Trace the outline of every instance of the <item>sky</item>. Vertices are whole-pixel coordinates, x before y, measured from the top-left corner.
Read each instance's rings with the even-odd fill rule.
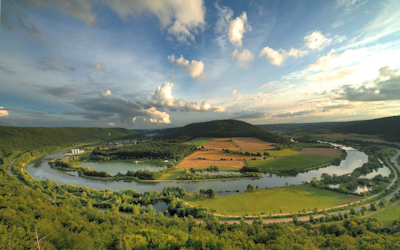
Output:
[[[191,123],[222,119],[236,119],[255,124],[295,123],[363,120],[400,115],[400,0],[373,0],[281,1],[277,0],[241,1],[166,0],[162,1],[135,0],[0,0],[1,8],[0,49],[0,126],[24,126],[123,127],[131,129],[155,129],[184,126]]]

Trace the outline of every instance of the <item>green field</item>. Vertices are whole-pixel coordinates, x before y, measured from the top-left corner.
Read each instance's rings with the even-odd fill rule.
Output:
[[[182,170],[174,170],[172,171],[171,171],[162,175],[160,179],[158,180],[176,180],[176,178],[180,175],[184,174],[184,171]]]
[[[269,150],[265,152],[267,152],[273,157],[284,157],[294,155],[298,153],[298,152],[302,150],[303,149],[299,147],[297,148],[292,148],[280,150]]]
[[[215,199],[201,198],[197,198],[192,194],[185,195],[182,199],[192,205],[205,207],[217,210],[216,213],[230,215],[238,215],[267,214],[265,215],[280,213],[296,213],[304,209],[307,211],[316,208],[321,209],[346,204],[360,199],[362,198],[356,196],[343,194],[327,190],[316,188],[309,185],[299,185],[297,186],[293,186],[278,188],[257,190],[253,192],[246,192],[242,194],[237,194],[214,198]]]
[[[275,171],[295,169],[299,170],[300,169],[305,169],[320,166],[320,165],[332,162],[335,158],[333,157],[323,156],[304,154],[297,154],[289,157],[283,158],[279,158],[267,160],[263,160],[251,161],[253,160],[246,161],[249,167],[259,167],[263,170],[271,170]]]
[[[400,204],[397,204],[396,206],[390,207],[383,211],[368,217],[366,218],[376,218],[380,219],[383,223],[384,227],[391,227],[394,220],[396,220],[400,219]]]
[[[294,147],[331,147],[327,144],[313,143],[311,143],[299,142],[295,142],[294,145]]]
[[[201,146],[207,142],[210,138],[208,137],[199,137],[201,138],[197,138],[187,142],[185,142],[196,146]]]

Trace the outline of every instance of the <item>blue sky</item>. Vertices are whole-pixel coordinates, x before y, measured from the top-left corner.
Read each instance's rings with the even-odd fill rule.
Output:
[[[182,126],[190,123],[220,119],[238,119],[255,124],[289,123],[357,120],[399,115],[400,107],[400,2],[395,0],[378,1],[366,0],[306,1],[235,1],[167,0],[163,1],[91,0],[2,0],[1,5],[0,55],[0,125],[13,126],[45,126],[124,127],[134,129],[152,129]]]

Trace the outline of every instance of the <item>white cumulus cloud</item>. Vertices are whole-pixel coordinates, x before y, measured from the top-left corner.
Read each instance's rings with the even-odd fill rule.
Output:
[[[182,99],[177,99],[172,96],[173,83],[166,82],[161,86],[157,87],[154,93],[150,99],[150,103],[156,107],[162,108],[163,107],[167,107],[173,110],[190,111],[206,111],[223,112],[226,110],[222,107],[218,106],[211,106],[208,102],[204,101],[202,103],[192,102],[188,102]]]
[[[322,31],[316,31],[306,36],[305,35],[304,39],[306,47],[313,50],[319,49],[324,45],[330,41],[330,40],[325,37],[321,32]]]
[[[4,110],[4,108],[2,107],[0,107],[0,117],[4,117],[9,116],[9,111],[8,110]]]
[[[188,40],[194,41],[194,35],[200,31],[204,30],[206,24],[205,17],[205,13],[206,9],[203,0],[193,0],[189,1],[185,0],[168,0],[158,1],[138,0],[134,1],[126,0],[103,0],[110,8],[118,14],[121,19],[126,19],[131,16],[147,12],[155,15],[158,19],[162,28],[167,30],[167,32],[178,40],[178,41],[188,43]]]
[[[269,63],[277,66],[281,66],[282,65],[284,61],[284,57],[280,52],[273,49],[267,46],[262,49],[259,54],[260,58],[261,57],[265,56]]]
[[[93,69],[100,71],[106,71],[106,68],[104,64],[102,63],[85,63],[86,66]]]
[[[104,97],[111,96],[112,94],[111,90],[105,90],[107,91],[103,91],[101,95]]]
[[[237,51],[239,50],[234,50],[234,52],[232,54],[232,59],[236,60],[237,62],[236,64],[243,68],[249,68],[254,60],[254,56],[249,50],[245,49],[241,52]]]
[[[204,62],[200,61],[193,60],[190,62],[184,58],[183,58],[182,54],[179,58],[176,58],[174,54],[172,54],[168,56],[169,61],[188,73],[192,78],[196,78],[200,79],[206,76],[203,74],[204,68]]]
[[[229,22],[228,29],[228,38],[231,43],[235,46],[239,47],[242,46],[242,39],[245,32],[250,31],[251,31],[251,27],[248,23],[247,20],[247,16],[246,12],[243,12],[242,14]]]

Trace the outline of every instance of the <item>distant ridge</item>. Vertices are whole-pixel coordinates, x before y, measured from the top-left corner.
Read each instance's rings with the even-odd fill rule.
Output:
[[[369,120],[356,121],[342,122],[325,122],[321,123],[283,124],[257,125],[265,129],[274,131],[278,130],[285,131],[300,129],[306,131],[311,131],[319,129],[327,129],[333,132],[338,133],[354,133],[372,135],[382,135],[382,137],[388,141],[400,141],[400,116],[394,116],[390,117],[387,117]]]
[[[285,144],[289,144],[290,140],[268,131],[258,126],[253,125],[242,121],[234,120],[215,120],[217,121],[203,122],[190,124],[175,130],[171,133],[158,138],[167,139],[174,139],[189,140],[194,139],[200,137],[254,137],[266,141],[276,143]]]

